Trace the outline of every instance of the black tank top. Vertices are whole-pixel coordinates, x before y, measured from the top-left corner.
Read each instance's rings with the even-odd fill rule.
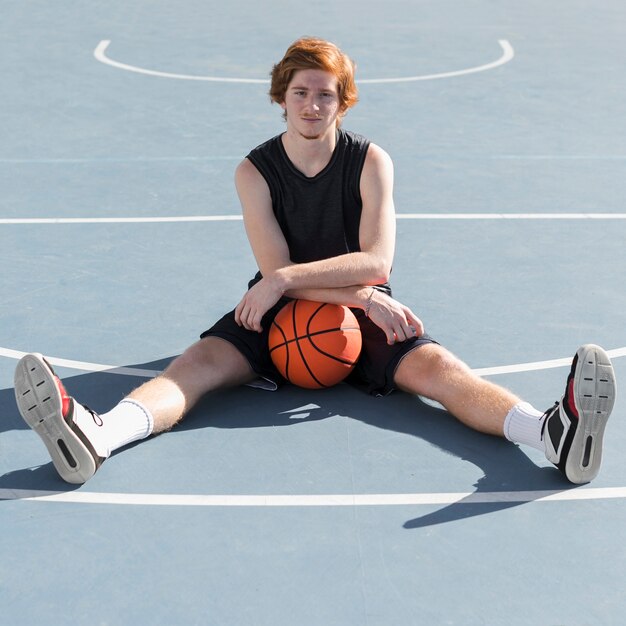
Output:
[[[255,166],[268,184],[271,195],[273,211],[286,240],[292,263],[303,263],[324,259],[360,250],[359,229],[362,206],[360,191],[360,179],[369,143],[367,139],[355,133],[338,129],[336,146],[328,165],[314,177],[307,177],[293,165],[286,153],[280,134],[252,150],[247,157]],[[250,286],[261,279],[261,274],[257,273]]]

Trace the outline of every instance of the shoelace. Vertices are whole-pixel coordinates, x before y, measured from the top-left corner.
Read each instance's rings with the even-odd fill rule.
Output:
[[[91,415],[94,422],[98,427],[102,427],[103,425],[103,421],[98,413],[97,413],[85,405],[82,405]]]
[[[555,401],[553,406],[546,410],[540,419],[544,420],[543,421],[541,429],[541,440],[545,439],[544,438],[544,433],[548,419],[549,414],[553,413],[556,406],[557,407],[559,403],[560,402],[556,401]]]

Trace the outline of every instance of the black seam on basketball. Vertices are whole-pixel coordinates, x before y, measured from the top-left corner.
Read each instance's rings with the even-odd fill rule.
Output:
[[[335,355],[329,353],[325,351],[314,343],[312,339],[313,335],[309,335],[308,337],[311,346],[319,353],[329,358],[338,362],[352,366],[355,364],[358,359],[358,354],[356,359],[354,362],[346,359],[343,359]],[[343,331],[348,329],[342,328],[334,329],[334,330]],[[316,333],[315,336],[321,335],[325,333]]]
[[[280,333],[282,337],[282,342],[277,344],[270,348],[270,353],[282,346],[287,344],[293,340],[288,340],[285,332],[279,324],[274,320],[271,325],[276,328]]]
[[[271,348],[269,352],[271,357],[272,352],[282,346],[286,346],[285,353],[286,351],[285,362],[285,378],[288,378],[289,362],[289,353],[288,342],[286,334],[280,325],[273,319],[272,325],[278,329],[283,338],[283,342]]]
[[[338,357],[323,350],[313,341],[313,338],[325,334],[335,332],[343,332],[347,330],[358,330],[360,333],[360,327],[342,327],[342,326],[311,332],[310,327],[315,317],[323,308],[327,306],[327,303],[322,303],[310,316],[307,323],[306,334],[302,339],[306,337],[309,341],[309,344],[319,353],[330,359],[343,364],[351,366],[354,366],[355,362]]]
[[[280,324],[273,320],[272,325],[280,335],[279,342],[275,343],[269,350],[270,357],[279,348],[285,348],[285,357],[284,366],[285,378],[289,379],[290,359],[290,344],[295,343],[302,362],[311,379],[319,386],[325,388],[332,386],[323,383],[315,374],[305,357],[303,342],[307,342],[309,347],[319,354],[335,362],[352,367],[358,359],[348,360],[327,352],[315,343],[314,338],[330,333],[361,330],[359,325],[341,326],[314,331],[310,331],[314,319],[324,307],[331,306],[326,303],[317,303],[317,307],[306,319],[306,327],[302,329],[297,327],[299,302],[294,300],[291,310],[291,320],[294,337],[287,340],[287,334]],[[299,333],[303,330],[304,334]]]
[[[283,345],[287,345],[296,341],[308,338],[314,337],[325,334],[340,331],[344,331],[349,330],[360,331],[360,327],[337,327],[313,332],[308,334],[300,335],[291,339],[286,339],[286,336],[283,332],[283,342],[272,347],[270,351],[272,351]]]
[[[328,303],[325,303],[318,308],[310,318],[309,323],[307,326],[307,334],[310,343],[317,352],[333,360],[350,366],[354,366],[360,355],[360,350],[357,359],[353,362],[349,360],[339,358],[335,355],[326,352],[316,345],[312,338],[326,333],[339,331],[340,332],[355,330],[361,332],[360,326],[358,324],[355,326],[340,326],[335,328],[327,329],[322,331],[310,332],[309,326],[313,318]]]
[[[302,349],[300,344],[300,340],[306,338],[308,339],[308,334],[302,337],[298,337],[298,329],[296,325],[296,308],[299,300],[296,300],[292,309],[292,321],[294,330],[296,335],[295,340],[296,345],[300,354],[301,359],[305,366],[308,372],[311,377],[316,383],[322,387],[329,387],[322,383],[315,375],[311,369],[305,357]],[[326,306],[323,303],[318,309],[318,310],[324,306]],[[307,327],[308,329],[308,322]]]
[[[323,308],[327,306],[326,303],[320,303],[318,307],[309,317],[307,321],[306,330],[307,335],[310,334],[310,326],[312,322],[315,317]]]

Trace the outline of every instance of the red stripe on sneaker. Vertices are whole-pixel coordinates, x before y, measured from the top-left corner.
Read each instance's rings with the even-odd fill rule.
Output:
[[[58,387],[62,400],[62,415],[64,418],[68,415],[71,405],[71,399],[58,376],[54,375],[54,379]]]
[[[574,380],[575,379],[571,378],[568,384],[568,388],[566,398],[568,411],[578,419],[579,419],[579,414],[575,404],[574,395]]]

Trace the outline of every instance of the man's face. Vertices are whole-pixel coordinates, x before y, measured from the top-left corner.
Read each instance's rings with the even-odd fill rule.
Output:
[[[322,137],[330,130],[334,131],[340,110],[337,80],[333,74],[322,70],[312,69],[305,69],[295,73],[286,90],[284,101],[281,105],[286,113],[288,126],[306,139],[316,139]]]

